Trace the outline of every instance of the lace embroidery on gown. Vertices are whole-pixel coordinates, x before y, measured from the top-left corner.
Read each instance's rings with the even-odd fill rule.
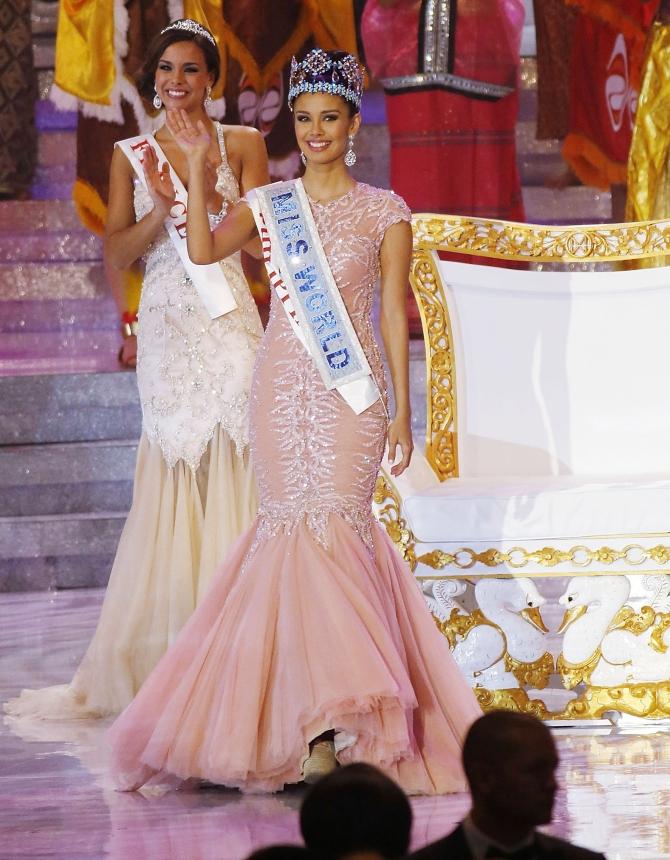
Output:
[[[361,183],[341,198],[326,204],[310,203],[330,267],[383,398],[358,417],[339,395],[325,391],[312,360],[296,339],[276,298],[273,293],[267,336],[259,350],[257,371],[252,389],[252,413],[267,409],[266,388],[273,379],[274,396],[272,407],[266,417],[253,419],[253,443],[260,502],[257,536],[253,546],[280,533],[290,534],[299,522],[305,521],[316,539],[326,547],[328,519],[333,512],[339,514],[355,530],[372,553],[371,506],[378,465],[384,453],[386,425],[386,385],[381,354],[374,335],[371,318],[374,290],[380,274],[379,251],[385,232],[392,223],[412,217],[404,201],[396,195]],[[271,368],[269,375],[259,367]]]
[[[195,471],[217,426],[221,424],[241,453],[248,445],[248,424],[249,392],[255,350],[262,333],[260,319],[241,267],[239,253],[219,263],[237,300],[238,309],[212,321],[206,312],[166,231],[161,232],[144,254],[145,273],[138,315],[139,322],[137,377],[145,431],[150,441],[159,444],[168,468],[182,459]],[[225,201],[219,215],[209,215],[213,227],[240,198],[237,180],[228,163],[222,126],[216,123],[222,161],[218,168],[217,190]],[[134,197],[136,214],[138,220],[154,207],[148,193],[140,182],[136,180]]]

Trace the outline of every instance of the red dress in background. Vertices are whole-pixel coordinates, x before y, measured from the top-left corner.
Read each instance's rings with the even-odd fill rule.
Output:
[[[517,84],[520,40],[524,16],[523,0],[458,0],[454,75],[515,87],[515,92],[497,101],[489,101],[439,89],[430,89],[386,95],[387,119],[391,143],[391,187],[405,198],[413,211],[469,215],[521,221],[525,218],[516,159],[515,128],[518,110]],[[401,0],[390,8],[382,8],[377,0],[368,0],[363,14],[362,31],[367,63],[375,76],[380,79],[417,73],[419,65],[419,29],[421,25],[421,3],[416,0]]]

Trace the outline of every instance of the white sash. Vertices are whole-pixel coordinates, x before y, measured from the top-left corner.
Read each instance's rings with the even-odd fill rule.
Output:
[[[312,357],[327,389],[336,389],[356,414],[362,413],[378,400],[381,396],[327,261],[302,182],[298,179],[271,184],[255,189],[247,195],[261,237],[265,262],[271,285],[282,304],[295,335]]]
[[[192,282],[210,317],[214,319],[236,309],[237,303],[221,267],[218,263],[203,265],[194,264],[188,256],[186,236],[187,193],[183,184],[170,164],[153,136],[149,134],[126,139],[116,143],[127,157],[140,181],[147,187],[146,180],[140,157],[143,150],[150,147],[156,152],[160,167],[167,162],[175,191],[175,202],[164,223],[169,236],[180,257],[186,271]]]

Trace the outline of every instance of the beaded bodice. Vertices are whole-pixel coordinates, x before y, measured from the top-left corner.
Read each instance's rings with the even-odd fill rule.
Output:
[[[310,356],[295,338],[279,301],[273,294],[268,328],[258,355],[252,395],[252,445],[260,496],[258,540],[282,532],[289,533],[304,521],[319,541],[326,545],[329,516],[338,513],[354,528],[369,547],[371,543],[371,498],[385,443],[387,419],[384,402],[379,401],[358,417],[336,392],[326,390]],[[383,366],[372,324],[373,293],[380,273],[379,252],[387,227],[396,221],[410,219],[409,211],[401,199],[387,191],[359,183],[345,196],[325,205],[310,202],[329,265],[380,389],[385,393]]]
[[[195,470],[215,429],[221,423],[241,451],[248,444],[248,402],[254,353],[262,333],[262,327],[237,254],[219,263],[237,300],[238,309],[214,320],[209,317],[166,231],[162,231],[144,253],[145,268],[139,312],[138,355],[137,376],[143,415],[143,427],[150,440],[160,445],[167,464],[171,466],[182,459]],[[240,198],[238,182],[227,160],[223,127],[216,124],[222,163],[218,166],[216,189],[223,198],[221,213],[209,217],[213,227]],[[135,185],[134,200],[136,217],[139,221],[154,205],[144,186],[138,181]]]

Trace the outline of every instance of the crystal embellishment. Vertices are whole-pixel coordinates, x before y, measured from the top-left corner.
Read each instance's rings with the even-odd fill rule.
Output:
[[[216,47],[216,43],[214,38],[210,31],[193,19],[180,19],[170,24],[161,30],[161,35],[169,31],[176,30],[184,31],[206,38],[209,42]]]
[[[291,108],[296,97],[302,93],[324,92],[341,96],[354,105],[358,111],[361,103],[364,79],[362,68],[353,55],[347,54],[339,59],[334,59],[319,47],[309,52],[300,63],[293,57],[291,62],[288,101]]]

